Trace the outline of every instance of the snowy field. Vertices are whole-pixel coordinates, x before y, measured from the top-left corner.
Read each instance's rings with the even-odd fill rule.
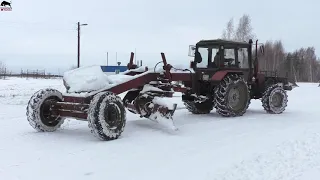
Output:
[[[12,78],[7,80],[0,80],[0,180],[56,180],[60,179],[89,180],[113,179],[122,180],[233,180],[237,179],[246,180],[320,180],[320,125],[319,104],[320,100],[318,84],[304,83],[299,83],[299,87],[288,93],[289,99],[287,111],[280,115],[268,115],[263,111],[260,101],[253,101],[248,111],[243,117],[235,118],[223,118],[217,115],[213,110],[211,114],[197,116],[189,113],[184,109],[176,111],[174,119],[179,132],[173,134],[163,130],[160,126],[149,120],[142,119],[128,111],[127,116],[128,121],[124,132],[118,140],[108,142],[99,140],[91,134],[86,122],[71,120],[67,121],[59,131],[51,133],[38,133],[28,124],[25,114],[26,105],[31,95],[40,88],[51,87],[64,91],[62,79],[49,80]],[[180,96],[172,99],[181,107]]]

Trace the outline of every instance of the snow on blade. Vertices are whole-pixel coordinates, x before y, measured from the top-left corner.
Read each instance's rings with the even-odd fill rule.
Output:
[[[161,125],[174,131],[178,131],[179,130],[175,125],[172,118],[169,118],[169,119],[162,116],[160,112],[158,112],[158,111],[150,115],[149,119],[155,122],[160,124]]]
[[[153,102],[153,103],[166,107],[170,110],[173,110],[174,108],[174,103],[172,101],[172,97],[171,99],[167,97],[154,97]]]

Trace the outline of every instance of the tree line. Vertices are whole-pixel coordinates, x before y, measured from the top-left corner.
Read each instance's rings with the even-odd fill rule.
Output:
[[[319,82],[320,78],[320,58],[316,56],[315,52],[315,48],[313,46],[307,47],[301,47],[291,52],[286,51],[281,40],[267,40],[266,42],[262,42],[264,45],[264,55],[259,54],[259,67],[261,71],[276,71],[279,75],[284,76],[288,75],[289,79],[294,82]],[[221,38],[226,40],[245,41],[247,42],[250,39],[256,39],[256,35],[253,30],[251,23],[251,19],[249,15],[245,14],[239,19],[237,26],[235,28],[234,19],[232,18],[227,22],[225,27],[222,33]]]

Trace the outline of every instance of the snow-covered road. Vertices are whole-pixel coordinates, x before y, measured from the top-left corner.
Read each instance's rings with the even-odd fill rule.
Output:
[[[270,115],[265,113],[259,101],[253,101],[248,111],[243,117],[235,118],[222,118],[213,111],[208,115],[192,115],[184,109],[176,111],[174,118],[176,125],[180,130],[176,133],[169,133],[153,122],[139,117],[128,112],[128,120],[125,130],[120,139],[108,142],[100,141],[91,134],[86,122],[72,120],[65,122],[62,129],[53,133],[39,133],[32,129],[26,120],[25,113],[26,105],[31,95],[40,88],[51,87],[64,91],[61,79],[54,80],[24,79],[14,78],[9,80],[0,80],[0,179],[7,180],[21,179],[26,180],[47,180],[68,179],[85,180],[90,179],[98,180],[103,179],[132,180],[209,180],[220,179],[231,180],[235,179],[250,180],[311,180],[320,178],[320,127],[319,104],[320,100],[318,84],[304,83],[299,83],[299,87],[288,93],[289,97],[288,107],[284,114],[276,115]],[[183,107],[179,97],[174,97],[173,101],[177,102],[179,106]]]

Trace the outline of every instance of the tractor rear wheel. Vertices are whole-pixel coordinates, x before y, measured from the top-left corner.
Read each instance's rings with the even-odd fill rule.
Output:
[[[200,102],[202,103],[198,102],[185,100],[184,103],[185,106],[188,111],[194,114],[206,114],[210,113],[214,106],[214,103],[213,102],[208,100],[209,101]]]
[[[269,86],[264,93],[262,99],[261,98],[263,108],[269,113],[274,114],[279,114],[283,112],[287,106],[288,98],[286,91],[280,86],[276,84]]]
[[[117,139],[121,135],[124,130],[126,123],[126,111],[121,98],[110,92],[102,92],[95,95],[92,100],[89,106],[88,115],[88,125],[94,135],[101,140],[105,140],[105,141]]]
[[[250,92],[248,87],[246,83],[242,77],[236,74],[230,74],[226,76],[225,77],[216,88],[215,91],[215,96],[216,112],[225,117],[230,117],[241,116],[245,113],[249,106],[251,98],[250,97]]]

